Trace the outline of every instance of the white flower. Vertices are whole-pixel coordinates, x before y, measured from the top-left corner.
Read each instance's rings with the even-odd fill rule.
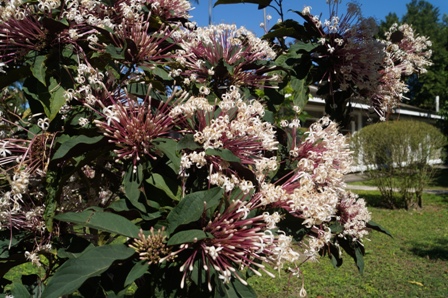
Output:
[[[81,117],[78,119],[78,123],[81,127],[85,127],[88,123],[89,125],[89,120],[87,118]]]
[[[44,131],[46,131],[49,127],[49,119],[47,118],[39,118],[38,121],[37,125]]]
[[[3,140],[2,145],[0,148],[0,156],[3,157],[7,157],[5,156],[11,154],[11,151],[7,149],[6,148],[6,147],[9,142],[8,141],[4,141]]]
[[[302,11],[302,14],[305,15],[310,15],[311,11],[311,6],[305,6]]]
[[[32,264],[38,267],[42,266],[41,265],[39,256],[34,252],[25,251],[25,256],[27,260],[31,261]]]

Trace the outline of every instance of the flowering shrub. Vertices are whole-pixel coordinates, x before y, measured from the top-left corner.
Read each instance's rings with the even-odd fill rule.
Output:
[[[355,156],[359,156],[362,163],[367,169],[366,176],[374,181],[380,191],[382,196],[380,204],[393,208],[405,208],[422,207],[423,203],[422,197],[423,191],[434,176],[433,163],[440,163],[444,156],[443,148],[447,143],[446,137],[435,126],[420,121],[400,120],[400,121],[377,123],[364,128],[351,138],[351,143]]]
[[[229,26],[198,28],[188,21],[189,1],[139,0],[100,1],[68,0],[4,1],[1,7],[0,40],[2,129],[0,144],[0,239],[1,277],[11,271],[22,273],[15,267],[29,261],[37,267],[36,274],[23,275],[19,282],[2,279],[2,291],[18,296],[26,292],[47,297],[58,297],[75,293],[90,297],[123,296],[129,291],[136,295],[175,297],[209,296],[248,297],[256,295],[245,280],[254,274],[274,275],[264,265],[301,277],[300,264],[327,254],[335,265],[340,265],[342,250],[351,255],[362,272],[364,248],[362,241],[369,229],[383,230],[372,222],[364,201],[344,189],[343,177],[351,163],[351,155],[345,139],[334,122],[325,116],[304,132],[297,117],[303,107],[307,80],[301,72],[285,65],[285,53],[278,55],[268,44],[244,30]],[[278,109],[287,92],[292,92],[293,116],[283,119]],[[342,71],[334,79],[341,79]]]

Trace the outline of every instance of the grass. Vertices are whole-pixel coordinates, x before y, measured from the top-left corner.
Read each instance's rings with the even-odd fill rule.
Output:
[[[302,265],[305,288],[309,297],[329,298],[334,297],[448,297],[448,194],[424,194],[424,204],[422,209],[410,211],[369,207],[373,220],[383,226],[392,234],[393,238],[378,232],[372,232],[369,236],[370,241],[365,241],[366,253],[364,275],[359,274],[354,262],[349,256],[345,256],[343,265],[335,270],[328,259],[323,258],[317,263],[309,263]],[[280,298],[299,297],[299,291],[303,281],[295,277],[289,278],[285,272],[279,278],[273,279],[266,276],[250,278],[249,282],[255,289],[260,297]],[[438,174],[432,186],[438,189],[448,189],[448,169],[443,169]],[[371,205],[380,198],[380,193],[376,191],[355,191]]]

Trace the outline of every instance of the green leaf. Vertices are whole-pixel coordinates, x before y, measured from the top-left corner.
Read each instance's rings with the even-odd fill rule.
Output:
[[[90,210],[86,210],[79,213],[71,212],[63,213],[55,216],[55,219],[61,221],[74,223],[83,226],[100,230],[133,238],[137,238],[139,231],[138,227],[134,225],[131,221],[119,215],[113,213],[98,211]]]
[[[194,137],[193,134],[186,134],[177,144],[177,150],[180,150],[178,151],[185,149],[193,150],[198,149],[203,147],[201,145],[194,141]]]
[[[263,36],[263,39],[267,40],[276,38],[291,37],[297,39],[304,35],[300,33],[306,32],[303,26],[304,25],[302,25],[296,21],[291,19],[287,19],[280,23],[274,25],[270,30],[270,31]]]
[[[207,208],[214,208],[218,205],[221,198],[223,194],[223,189],[216,187],[208,190],[195,192],[188,195],[183,198],[173,209],[167,216],[167,220],[169,224],[167,230],[170,234],[175,231],[177,227],[181,225],[190,223],[195,221],[199,219],[204,211],[204,203],[207,203]]]
[[[309,91],[308,84],[306,79],[298,79],[295,77],[291,77],[290,83],[293,90],[292,96],[293,104],[303,110],[308,101],[308,97]]]
[[[49,281],[47,286],[42,294],[42,298],[56,298],[73,293],[89,278],[101,275],[105,271],[107,270],[114,261],[127,259],[133,255],[135,251],[127,246],[123,245],[109,245],[92,248],[75,259],[69,259],[60,267]]]
[[[151,177],[146,180],[146,182],[163,191],[164,191],[167,196],[176,201],[179,201],[181,193],[181,189],[177,182],[178,181],[173,180],[166,176],[163,176],[157,173],[152,173]]]
[[[55,152],[51,160],[55,160],[61,158],[65,156],[75,147],[80,144],[89,144],[87,145],[95,144],[102,140],[105,137],[101,135],[94,137],[90,137],[83,135],[67,136],[69,135],[63,135],[59,137],[58,137],[56,141],[56,142],[61,144]]]
[[[191,230],[187,230],[179,232],[175,234],[171,237],[169,239],[167,245],[171,246],[186,243],[191,243],[200,240],[208,238],[207,234],[202,230],[197,229],[193,229]]]
[[[172,139],[162,138],[158,138],[153,141],[153,143],[154,147],[164,153],[169,159],[172,163],[174,167],[174,171],[178,174],[180,167],[180,158],[177,153],[177,141],[176,141]]]
[[[149,87],[147,84],[141,83],[132,83],[127,86],[128,93],[138,96],[142,97],[146,97],[148,94]]]
[[[363,274],[364,264],[363,255],[363,251],[359,244],[355,249],[355,258],[356,264],[360,273]]]
[[[217,290],[214,297],[238,298],[255,298],[258,296],[257,295],[251,286],[242,284],[238,279],[233,279],[230,283],[226,284],[223,284],[222,281],[218,280],[218,278],[216,278],[217,288]]]
[[[37,79],[45,86],[47,85],[46,80],[46,75],[47,67],[45,63],[48,56],[44,55],[40,55],[35,58],[33,63],[31,69],[33,76]]]
[[[372,221],[369,221],[366,225],[366,227],[383,233],[393,238],[392,234],[387,230],[378,224]]]
[[[143,179],[143,164],[138,164],[135,170],[133,164],[130,164],[126,172],[123,180],[123,184],[125,192],[126,197],[128,198],[130,203],[139,210],[143,212],[147,212],[146,211],[145,205],[140,202],[141,191],[140,189]]]
[[[66,104],[66,99],[64,98],[65,90],[57,81],[55,78],[51,77],[50,80],[50,84],[48,88],[50,96],[50,104],[48,108],[50,113],[46,113],[46,114],[50,121],[54,119],[59,112],[61,107]]]
[[[336,234],[342,233],[344,231],[344,227],[338,222],[334,222],[334,223],[329,226],[329,227],[331,231],[331,233]]]
[[[233,152],[228,149],[208,149],[205,151],[206,155],[220,156],[223,160],[230,162],[241,162],[240,158],[239,158],[233,154]]]
[[[123,60],[125,59],[124,52],[126,52],[122,49],[118,47],[113,46],[112,44],[108,44],[106,47],[106,53],[110,54],[111,58],[117,60]]]
[[[227,297],[231,298],[229,297],[251,298],[255,298],[258,296],[257,295],[253,288],[249,285],[245,285],[238,280],[239,279],[234,279],[231,283],[232,287],[233,286],[235,293],[236,291],[237,296],[233,296],[233,295]]]
[[[22,284],[18,282],[13,282],[13,288],[11,292],[11,293],[13,296],[14,297],[31,297],[31,296],[26,287]]]
[[[125,281],[124,285],[125,287],[133,283],[134,281],[142,276],[148,271],[149,266],[148,262],[144,261],[143,262],[139,262],[134,265],[131,270],[128,274]]]

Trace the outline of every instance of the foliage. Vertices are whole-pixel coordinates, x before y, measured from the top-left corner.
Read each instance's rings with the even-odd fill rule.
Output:
[[[339,133],[337,125],[325,116],[304,132],[300,127],[299,114],[306,103],[310,69],[310,52],[318,46],[312,41],[297,43],[288,50],[277,52],[269,44],[242,28],[226,25],[198,28],[188,21],[189,2],[184,0],[110,1],[6,1],[0,8],[0,86],[10,91],[2,91],[2,133],[0,141],[0,247],[2,291],[17,296],[59,297],[73,294],[90,297],[124,296],[130,290],[137,296],[162,297],[255,297],[255,293],[246,280],[253,274],[274,276],[265,266],[281,271],[286,264],[290,272],[299,276],[301,263],[327,254],[336,267],[342,263],[340,251],[345,250],[362,273],[364,249],[362,239],[370,229],[383,230],[372,222],[364,201],[343,188],[343,175],[351,165],[351,155],[344,136]],[[25,262],[40,268],[38,274],[22,274],[21,278],[5,279],[6,275]]]
[[[351,142],[355,154],[367,168],[367,175],[380,190],[384,201],[391,207],[403,207],[407,208],[417,205],[422,208],[422,192],[433,176],[433,168],[429,162],[442,159],[442,148],[446,143],[446,139],[440,131],[432,125],[417,121],[394,121],[374,124],[367,126],[352,137]],[[399,198],[394,194],[397,189],[399,193]]]

